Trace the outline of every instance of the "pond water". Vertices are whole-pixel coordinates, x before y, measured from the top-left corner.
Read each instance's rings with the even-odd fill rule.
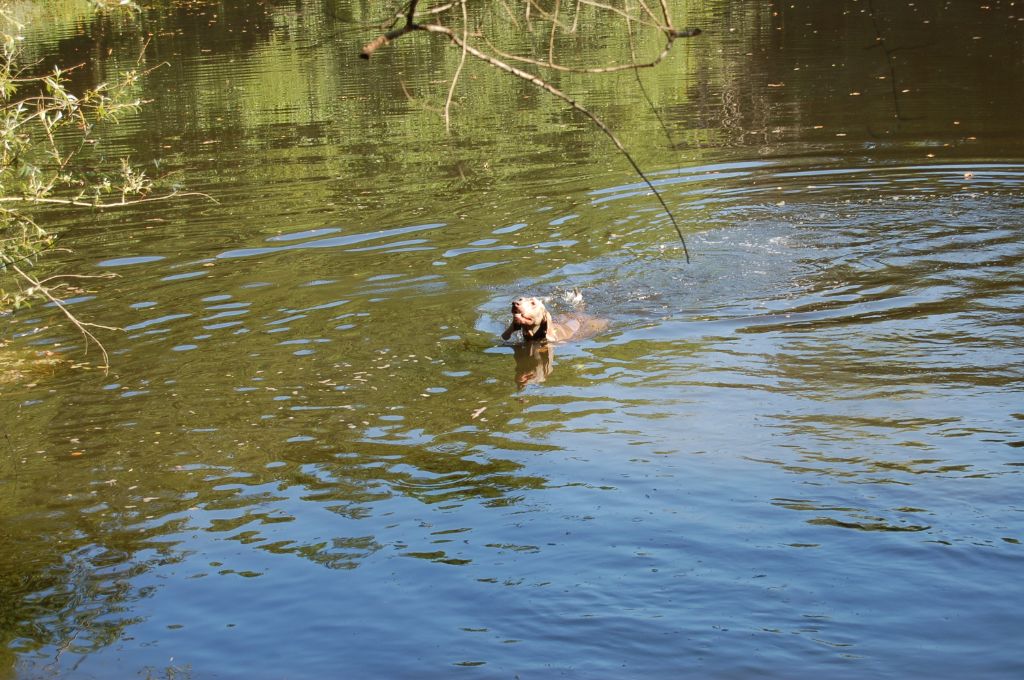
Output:
[[[676,23],[704,29],[643,78],[662,127],[630,74],[559,80],[617,129],[679,218],[693,261],[687,265],[672,225],[622,157],[588,124],[530,87],[480,65],[468,65],[454,103],[451,135],[435,112],[460,53],[416,35],[363,62],[356,55],[383,9],[339,9],[339,2],[154,2],[136,19],[88,15],[67,5],[28,36],[31,49],[69,63],[95,58],[76,78],[93,83],[143,57],[158,68],[141,85],[150,105],[110,132],[101,159],[128,154],[164,184],[209,194],[113,212],[42,215],[67,248],[40,263],[40,273],[117,274],[85,283],[69,303],[81,318],[125,330],[99,333],[111,357],[109,374],[52,307],[35,307],[2,321],[16,349],[55,352],[67,361],[0,388],[0,674],[15,677],[665,677],[796,678],[1019,677],[1024,527],[1020,475],[1024,461],[1024,118],[1024,7],[1010,3],[675,3]],[[500,343],[510,298],[523,293],[559,298],[574,287],[610,328],[596,338],[555,348],[540,378],[521,384],[511,348]],[[630,54],[624,36],[596,29],[579,44],[599,61]]]

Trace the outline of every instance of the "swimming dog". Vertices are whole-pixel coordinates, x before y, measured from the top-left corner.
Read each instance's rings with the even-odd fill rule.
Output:
[[[551,315],[540,298],[534,297],[518,297],[511,302],[512,319],[500,337],[504,340],[508,341],[516,331],[521,331],[524,342],[537,341],[558,344],[574,339],[580,339],[593,336],[607,328],[609,321],[580,313],[561,315],[556,318]],[[573,292],[574,300],[580,300],[578,292]]]

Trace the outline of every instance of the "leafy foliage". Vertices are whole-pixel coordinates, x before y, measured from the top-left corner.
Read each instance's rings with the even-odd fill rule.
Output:
[[[18,266],[31,263],[38,254],[52,245],[55,239],[33,219],[30,209],[49,204],[76,206],[101,206],[113,194],[122,205],[131,197],[144,196],[153,187],[148,177],[122,160],[119,176],[95,178],[76,168],[76,159],[95,143],[98,123],[118,121],[124,115],[137,111],[143,102],[133,95],[134,87],[142,73],[134,70],[122,73],[115,79],[78,93],[72,92],[67,77],[70,71],[57,68],[45,73],[34,73],[32,64],[23,63],[21,46],[23,26],[7,13],[0,9],[0,273],[6,273]],[[38,286],[30,285],[15,292],[0,291],[0,309],[18,307],[42,292]]]

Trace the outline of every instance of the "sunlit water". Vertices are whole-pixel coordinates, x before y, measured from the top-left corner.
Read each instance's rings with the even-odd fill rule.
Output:
[[[1024,670],[1017,642],[1023,626],[1020,579],[1024,266],[1024,162],[871,158],[860,151],[798,155],[669,166],[651,174],[683,223],[693,261],[687,265],[672,227],[642,184],[592,182],[583,171],[482,189],[408,209],[366,189],[367,220],[357,220],[360,197],[323,173],[334,143],[311,140],[308,157],[283,156],[278,181],[217,176],[241,151],[196,172],[198,187],[221,201],[164,207],[78,226],[62,265],[85,274],[117,273],[71,299],[73,311],[125,330],[101,335],[111,356],[110,374],[94,369],[97,354],[45,307],[12,318],[17,346],[62,353],[67,363],[0,393],[3,424],[0,615],[13,674],[27,677],[491,677],[1014,677]],[[610,320],[607,333],[555,349],[541,379],[518,385],[512,350],[499,341],[510,298],[523,292],[553,297],[578,286],[589,312]],[[203,165],[199,151],[178,163]]]

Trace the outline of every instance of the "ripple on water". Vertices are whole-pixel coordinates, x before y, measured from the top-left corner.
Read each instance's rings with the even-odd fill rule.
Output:
[[[437,646],[436,630],[455,631],[454,663],[545,675],[544,662],[570,649],[576,673],[613,676],[628,659],[630,674],[724,669],[754,676],[768,668],[854,669],[878,675],[923,639],[953,639],[967,657],[992,650],[993,667],[1010,667],[990,643],[1021,622],[1010,593],[1020,538],[1013,522],[1024,417],[1019,406],[1022,282],[1021,167],[1011,166],[840,167],[801,159],[796,165],[764,161],[672,170],[657,179],[690,218],[692,265],[684,265],[667,224],[637,184],[608,188],[561,216],[548,211],[508,219],[488,236],[434,223],[357,234],[339,227],[312,228],[231,244],[201,278],[155,281],[199,254],[132,263],[139,277],[123,282],[124,345],[113,375],[95,391],[61,377],[76,396],[75,417],[55,418],[43,399],[22,399],[17,418],[46,430],[19,471],[65,487],[48,510],[53,523],[96,530],[82,515],[126,528],[123,544],[146,539],[153,559],[136,567],[163,585],[131,605],[158,625],[195,621],[232,622],[270,643],[256,613],[274,611],[294,624],[298,637],[324,642],[402,627],[394,647],[411,658]],[[581,285],[588,309],[612,320],[607,334],[556,350],[548,380],[518,390],[510,351],[496,344],[512,293],[556,294]],[[554,266],[549,247],[573,243],[593,254]],[[612,215],[603,245],[588,239],[592,223]],[[396,251],[422,246],[437,250],[418,261]],[[515,267],[489,266],[498,251]],[[461,267],[434,267],[441,256]],[[59,460],[68,479],[51,474]]]

